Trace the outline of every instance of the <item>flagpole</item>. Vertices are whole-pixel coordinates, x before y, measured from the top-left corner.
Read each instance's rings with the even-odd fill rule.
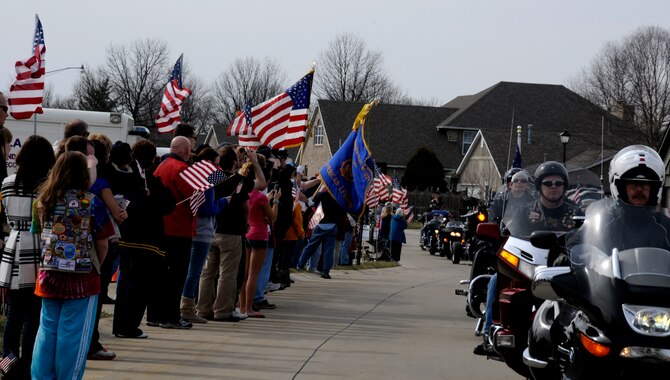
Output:
[[[36,131],[37,127],[37,118],[36,113],[33,113],[33,134],[36,135],[37,135]]]
[[[508,170],[510,166],[511,147],[514,128],[514,116],[515,110],[513,107],[512,114],[512,118],[511,125],[509,142],[508,153],[507,162],[505,170]],[[504,183],[504,179],[503,177],[503,181]],[[504,172],[503,175],[504,177]]]

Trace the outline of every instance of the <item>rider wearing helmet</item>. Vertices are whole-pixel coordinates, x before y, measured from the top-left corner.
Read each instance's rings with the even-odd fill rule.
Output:
[[[493,220],[499,222],[510,217],[510,211],[516,212],[518,210],[527,205],[535,199],[531,193],[529,185],[530,181],[528,173],[524,170],[520,168],[512,168],[506,172],[506,190],[497,194],[491,203],[489,207],[493,215]]]
[[[582,242],[595,246],[609,254],[614,247],[620,250],[645,246],[670,249],[670,219],[656,209],[661,199],[662,187],[665,177],[665,166],[660,156],[651,148],[641,145],[634,145],[621,149],[610,162],[609,180],[612,197],[592,203],[587,209],[585,224],[568,239],[567,245],[569,249]]]
[[[538,201],[531,207],[528,218],[530,225],[532,231],[540,229],[545,230],[565,230],[575,228],[575,223],[573,216],[582,214],[577,205],[565,198],[565,196],[569,183],[567,170],[563,165],[555,161],[546,161],[537,168],[535,174],[535,184],[539,197]]]

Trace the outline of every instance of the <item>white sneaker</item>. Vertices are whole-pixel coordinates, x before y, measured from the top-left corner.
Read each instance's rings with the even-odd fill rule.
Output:
[[[248,315],[244,313],[241,312],[239,308],[236,308],[233,312],[232,314],[233,316],[238,318],[241,320],[247,319],[248,317]]]
[[[276,283],[270,282],[267,283],[266,289],[273,292],[279,290],[281,287],[281,285]]]

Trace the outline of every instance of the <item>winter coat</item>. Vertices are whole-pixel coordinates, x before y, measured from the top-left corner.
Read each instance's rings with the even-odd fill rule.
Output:
[[[402,217],[398,215],[394,215],[391,220],[390,239],[392,241],[406,243],[406,239],[404,230],[406,229],[408,225],[406,220]]]

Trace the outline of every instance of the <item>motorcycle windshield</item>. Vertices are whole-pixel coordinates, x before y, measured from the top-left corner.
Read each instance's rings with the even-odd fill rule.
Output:
[[[502,228],[508,231],[511,236],[528,239],[534,231],[548,231],[565,232],[574,228],[573,214],[567,213],[560,215],[548,215],[543,213],[538,205],[538,201],[532,201],[528,203],[511,203],[505,208],[501,223]]]
[[[463,223],[459,221],[451,221],[446,224],[447,229],[448,228],[453,229],[464,228],[464,223]]]
[[[670,231],[670,219],[666,216],[668,211],[649,207],[627,205],[610,199],[593,202],[587,210],[585,222],[568,240],[571,264],[574,269],[586,267],[606,277],[621,279],[632,285],[663,287],[670,288],[670,245],[668,231]]]

